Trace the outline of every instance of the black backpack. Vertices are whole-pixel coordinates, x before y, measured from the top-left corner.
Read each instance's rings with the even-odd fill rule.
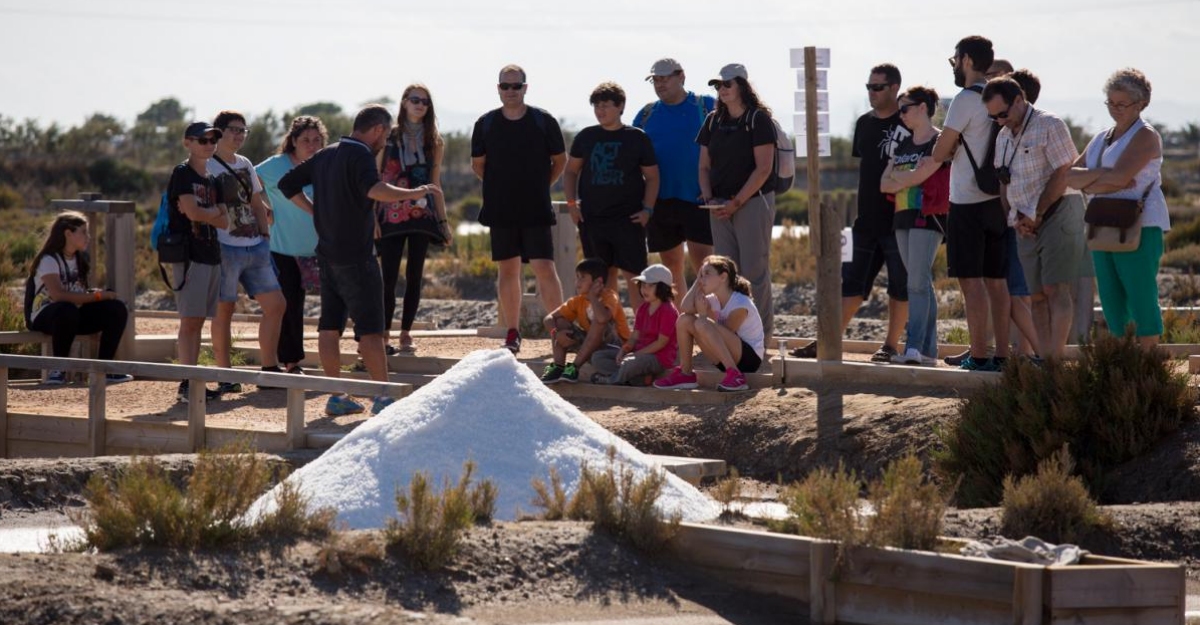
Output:
[[[977,162],[973,156],[969,147],[960,133],[959,140],[966,152],[974,173],[977,185],[982,192],[991,195],[1000,195],[1000,183],[994,164],[996,142],[1001,126],[993,121],[990,131],[986,154],[982,162]],[[972,85],[966,89],[982,94],[983,87],[979,85]]]

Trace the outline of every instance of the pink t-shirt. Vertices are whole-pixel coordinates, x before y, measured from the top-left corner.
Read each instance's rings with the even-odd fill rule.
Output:
[[[662,302],[654,313],[650,313],[650,302],[644,302],[638,309],[635,315],[634,329],[639,334],[634,349],[639,350],[652,343],[658,339],[660,335],[665,335],[669,338],[667,344],[655,354],[665,369],[673,365],[676,358],[677,347],[676,334],[676,321],[680,313],[672,302]]]

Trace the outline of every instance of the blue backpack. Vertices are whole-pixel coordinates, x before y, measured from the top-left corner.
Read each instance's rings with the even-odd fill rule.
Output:
[[[168,197],[168,193],[164,191],[161,196],[160,204],[156,216],[150,235],[150,249],[157,251],[158,247],[158,241],[160,236],[169,232],[169,212],[170,206]]]

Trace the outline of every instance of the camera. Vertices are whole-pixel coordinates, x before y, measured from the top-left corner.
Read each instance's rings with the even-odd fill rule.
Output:
[[[1002,166],[996,169],[996,176],[1000,183],[1007,185],[1011,183],[1011,172],[1009,166]]]

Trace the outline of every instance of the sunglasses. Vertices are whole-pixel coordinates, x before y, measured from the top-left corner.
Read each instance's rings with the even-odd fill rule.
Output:
[[[867,83],[865,86],[867,90],[874,92],[881,92],[888,88],[890,85],[886,83],[879,84],[873,83]]]
[[[192,137],[190,138],[200,145],[216,145],[219,140],[218,138],[198,137]]]
[[[422,98],[418,96],[409,96],[407,99],[408,102],[415,105],[420,104],[428,107],[432,105],[432,100],[429,98]]]
[[[919,103],[907,103],[899,106],[898,110],[900,114],[905,114],[911,109],[915,107],[919,106]]]
[[[717,89],[724,88],[732,88],[736,83],[736,79],[730,79],[716,82],[713,87]]]
[[[989,114],[989,118],[994,121],[1003,120],[1008,118],[1011,106],[1009,108],[1004,110],[997,114],[993,115]]]
[[[499,89],[506,91],[511,90],[521,90],[524,86],[524,82],[515,82],[511,83],[507,82],[499,82],[498,85]]]
[[[230,133],[234,135],[245,135],[249,134],[250,130],[248,127],[229,127],[227,126],[221,130],[223,130]]]

